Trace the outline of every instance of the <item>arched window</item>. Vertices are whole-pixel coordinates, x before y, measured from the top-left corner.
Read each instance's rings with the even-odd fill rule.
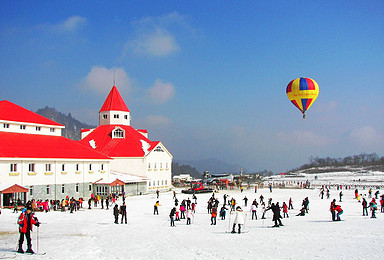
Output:
[[[113,130],[113,138],[124,138],[124,130],[120,128],[117,128]]]

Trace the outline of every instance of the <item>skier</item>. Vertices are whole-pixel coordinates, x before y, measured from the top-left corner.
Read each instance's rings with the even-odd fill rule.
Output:
[[[120,206],[120,211],[122,215],[121,220],[121,224],[123,223],[123,219],[125,220],[125,224],[127,224],[127,216],[126,205],[124,201],[121,207]]]
[[[277,201],[276,206],[273,202],[271,205],[271,206],[266,209],[266,211],[271,210],[272,210],[273,214],[273,218],[272,219],[275,223],[276,224],[272,227],[276,227],[283,226],[283,225],[280,219],[281,217],[280,212],[280,208],[278,203]]]
[[[213,207],[211,213],[211,225],[216,225],[217,209],[216,207]]]
[[[159,197],[159,190],[157,188],[156,193],[158,199]]]
[[[307,214],[308,212],[309,200],[307,196],[303,201],[302,205],[305,209]]]
[[[226,214],[227,207],[226,209],[225,205],[224,204],[220,210],[220,214],[221,220],[225,220]]]
[[[236,209],[236,214],[235,219],[233,224],[233,228],[231,233],[236,233],[235,229],[236,227],[236,223],[238,226],[238,232],[240,235],[241,231],[241,225],[244,225],[245,223],[245,215],[243,211],[239,205]]]
[[[113,223],[118,224],[119,211],[118,206],[116,203],[113,209],[113,214],[115,218],[115,222]]]
[[[246,196],[243,198],[245,207],[247,207],[248,198]]]
[[[340,205],[335,205],[335,209],[337,213],[336,214],[336,221],[341,221],[340,216],[342,213],[343,215],[343,211]]]
[[[289,218],[288,211],[288,207],[284,201],[283,204],[281,208],[282,208],[283,212],[283,216],[285,219],[285,215],[288,219]]]
[[[341,190],[339,194],[339,200],[340,198],[339,202],[342,202],[342,198],[343,194]]]
[[[367,211],[368,207],[368,204],[365,198],[363,198],[362,207],[363,205],[363,216],[368,216],[368,209]]]
[[[336,199],[333,199],[332,203],[331,201],[330,209],[332,216],[332,221],[335,221],[336,219],[336,208],[335,210],[336,204]]]
[[[192,211],[192,209],[187,209],[186,214],[187,221],[186,224],[189,225],[191,224],[191,217],[194,217],[194,215]]]
[[[106,199],[106,208],[108,211],[109,207],[109,195]]]
[[[289,205],[288,209],[293,209],[292,198],[290,197],[289,201]]]
[[[172,209],[169,216],[170,216],[170,225],[171,227],[175,227],[174,218],[176,211],[176,207],[172,208]]]
[[[376,218],[376,217],[375,213],[377,209],[377,205],[375,199],[376,198],[372,198],[372,200],[369,205],[370,205],[370,209],[372,213],[371,216],[371,218]]]
[[[154,213],[152,214],[157,215],[155,214],[159,215],[158,211],[158,207],[162,205],[159,204],[159,200],[158,202],[157,200],[154,206]]]
[[[300,210],[299,214],[295,215],[298,216],[305,216],[305,213],[306,211],[304,207]]]
[[[31,237],[30,233],[32,230],[32,225],[38,226],[39,228],[40,224],[38,220],[34,215],[32,212],[32,206],[28,203],[26,209],[24,208],[18,219],[20,237],[19,240],[18,248],[17,252],[20,253],[24,253],[22,247],[24,240],[24,236],[26,237],[28,250],[27,248],[26,254],[27,253],[34,254],[34,252],[32,249]]]
[[[250,209],[252,213],[252,221],[254,218],[254,216],[257,221],[257,206],[254,204],[252,204],[251,207],[251,209]]]

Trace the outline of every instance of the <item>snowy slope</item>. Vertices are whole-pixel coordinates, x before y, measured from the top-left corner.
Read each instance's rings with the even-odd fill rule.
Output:
[[[295,209],[289,212],[290,218],[282,220],[285,227],[272,228],[271,212],[268,212],[266,220],[250,220],[249,213],[242,234],[234,234],[226,233],[234,216],[227,215],[227,220],[219,220],[216,226],[210,225],[210,217],[206,211],[207,201],[211,194],[199,194],[197,212],[192,224],[188,227],[184,220],[177,222],[175,228],[169,227],[168,214],[173,205],[172,193],[160,193],[160,215],[152,216],[153,206],[157,198],[153,195],[127,197],[128,224],[113,224],[112,210],[103,210],[99,208],[85,209],[75,213],[63,212],[35,213],[43,224],[39,229],[39,252],[46,252],[45,256],[37,255],[32,256],[16,254],[16,259],[176,259],[347,259],[383,259],[382,246],[384,242],[384,213],[377,212],[378,219],[363,218],[361,206],[353,197],[353,190],[343,190],[345,200],[340,203],[344,210],[341,222],[331,222],[329,210],[330,200],[320,200],[317,190],[285,189],[274,189],[272,193],[265,189],[260,189],[256,195],[252,189],[242,192],[235,190],[226,192],[243,206],[243,197],[248,196],[250,205],[254,198],[259,198],[261,193],[266,198],[272,197],[273,201],[286,202],[292,197]],[[13,214],[11,210],[3,209],[0,218],[0,258],[15,256],[11,251],[16,249],[18,237],[16,221],[18,214]],[[303,200],[308,195],[310,202],[310,213],[303,217],[296,216]],[[36,228],[32,235],[33,249],[37,251]],[[331,198],[337,197],[339,191],[331,190]],[[216,194],[222,204],[224,192]],[[189,195],[177,194],[180,201]],[[260,218],[260,209],[257,216]]]

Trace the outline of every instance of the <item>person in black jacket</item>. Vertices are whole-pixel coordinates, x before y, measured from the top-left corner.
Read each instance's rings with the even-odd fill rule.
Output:
[[[123,223],[123,219],[125,220],[125,224],[127,224],[127,216],[126,205],[124,201],[123,204],[120,208],[120,211],[122,215],[121,220],[121,224]]]
[[[174,219],[176,212],[176,207],[172,208],[172,209],[169,216],[170,216],[170,222],[171,228],[173,225],[173,227],[175,226]]]
[[[279,203],[277,201],[276,206],[273,202],[270,207],[267,208],[267,210],[272,210],[273,214],[273,218],[272,219],[275,223],[276,224],[272,227],[276,227],[283,226],[283,225],[280,219],[281,219]]]
[[[113,223],[118,224],[119,211],[118,206],[116,203],[113,209],[113,214],[115,218],[115,222]]]

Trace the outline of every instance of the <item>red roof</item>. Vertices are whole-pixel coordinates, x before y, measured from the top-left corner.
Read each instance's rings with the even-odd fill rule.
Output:
[[[0,101],[0,120],[12,121],[28,123],[40,124],[44,125],[57,126],[64,126],[60,124],[40,115],[24,108],[6,100],[2,100],[4,101]]]
[[[110,158],[98,152],[88,148],[76,141],[71,140],[61,136],[40,135],[32,134],[26,134],[6,132],[0,132],[0,157],[23,158],[47,158],[70,159],[110,159]]]
[[[99,112],[106,111],[121,111],[130,112],[127,106],[124,101],[119,92],[115,86],[113,86],[102,107]]]
[[[86,146],[91,147],[89,142],[93,140],[95,145],[95,150],[104,154],[110,157],[144,157],[146,154],[143,148],[143,144],[147,143],[149,145],[147,151],[149,152],[153,150],[159,143],[159,141],[152,141],[145,137],[139,132],[130,126],[122,125],[102,125],[99,126],[83,139],[80,142]],[[112,138],[112,132],[117,126],[125,131],[125,138]]]
[[[30,191],[26,188],[22,186],[15,184],[13,185],[12,185],[4,189],[1,189],[0,187],[0,193],[4,194],[17,193],[22,193]]]

